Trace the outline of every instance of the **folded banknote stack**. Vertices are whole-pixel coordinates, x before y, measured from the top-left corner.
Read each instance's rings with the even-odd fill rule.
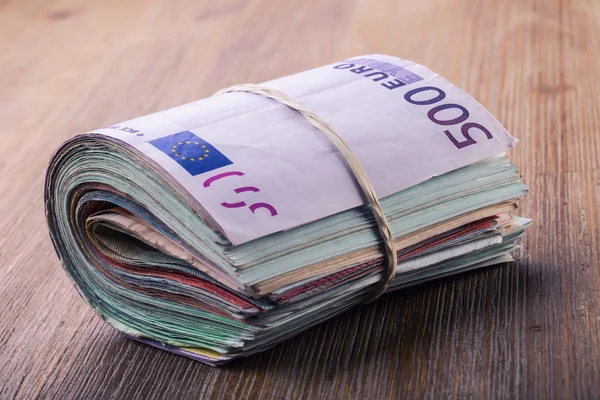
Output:
[[[367,205],[353,174],[335,146],[298,111],[275,99],[238,87],[209,98],[76,136],[62,145],[51,159],[46,179],[45,200],[47,219],[54,246],[68,275],[86,302],[113,327],[143,342],[214,365],[264,350],[381,293],[387,261],[371,205]],[[457,273],[512,260],[511,255],[530,220],[512,215],[518,200],[528,192],[519,173],[505,153],[517,142],[484,108],[464,92],[421,65],[384,55],[367,55],[266,82],[261,87],[280,91],[333,127],[358,158],[376,192],[392,236],[397,258],[396,270],[386,292]]]

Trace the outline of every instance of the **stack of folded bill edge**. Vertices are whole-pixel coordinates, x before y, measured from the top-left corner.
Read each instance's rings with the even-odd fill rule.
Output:
[[[369,298],[382,276],[385,260],[373,216],[368,206],[357,206],[309,222],[234,245],[215,225],[206,211],[190,200],[188,192],[170,178],[170,174],[117,138],[96,132],[69,139],[55,154],[49,167],[46,184],[46,210],[51,237],[64,267],[82,296],[109,324],[139,340],[214,365],[264,350]],[[394,290],[455,273],[511,260],[510,253],[518,247],[516,241],[532,221],[510,215],[527,191],[516,168],[504,154],[498,154],[436,176],[382,198],[381,205],[393,235],[398,259],[396,274],[387,291]]]

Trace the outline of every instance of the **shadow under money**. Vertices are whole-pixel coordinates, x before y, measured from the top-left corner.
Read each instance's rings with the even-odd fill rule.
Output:
[[[307,372],[316,369],[324,370],[324,381],[329,376],[363,371],[367,368],[384,369],[393,373],[409,375],[420,367],[425,375],[438,366],[456,364],[465,359],[484,361],[492,343],[512,341],[517,347],[528,331],[543,329],[528,319],[526,305],[545,301],[540,274],[543,274],[543,284],[547,285],[554,280],[551,275],[558,275],[557,269],[519,262],[501,264],[476,271],[472,271],[418,285],[385,295],[373,303],[358,306],[334,318],[312,328],[264,352],[228,364],[220,368],[235,371],[260,369],[276,375]]]
[[[433,281],[385,295],[373,303],[358,306],[310,329],[264,352],[216,368],[136,342],[106,326],[102,331],[114,334],[99,334],[87,343],[85,358],[74,354],[73,367],[64,376],[63,385],[77,390],[82,374],[87,376],[85,384],[99,396],[146,396],[167,392],[180,398],[196,398],[202,394],[220,397],[241,395],[249,387],[280,398],[295,397],[288,391],[320,387],[324,398],[340,393],[361,393],[372,378],[378,385],[369,389],[374,397],[389,397],[391,393],[419,393],[432,378],[451,380],[458,372],[483,373],[476,370],[494,367],[495,363],[503,363],[521,351],[529,335],[537,335],[549,328],[537,322],[534,310],[549,300],[545,296],[553,291],[546,289],[560,283],[559,268],[520,262],[502,264]],[[501,347],[504,360],[490,358],[494,346]],[[225,391],[228,382],[235,382],[235,386]]]

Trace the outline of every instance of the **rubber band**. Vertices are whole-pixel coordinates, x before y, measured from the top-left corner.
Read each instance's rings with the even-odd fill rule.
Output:
[[[386,219],[374,189],[363,167],[358,159],[344,140],[332,127],[312,112],[299,105],[295,100],[283,93],[274,89],[254,84],[239,84],[216,92],[214,95],[235,92],[247,92],[263,96],[276,101],[300,113],[308,122],[329,139],[343,157],[354,176],[370,206],[378,226],[379,232],[383,240],[384,249],[386,261],[382,280],[378,282],[377,287],[372,296],[364,302],[369,302],[378,298],[388,287],[395,275],[397,264],[397,253],[390,227]]]

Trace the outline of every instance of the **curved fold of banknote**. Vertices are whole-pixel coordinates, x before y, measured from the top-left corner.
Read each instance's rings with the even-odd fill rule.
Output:
[[[226,138],[214,139],[198,127],[229,133],[231,118],[223,118],[218,110],[253,116],[260,124],[280,126],[268,118],[294,119],[289,128],[314,133],[300,118],[248,93],[233,96],[234,105],[203,101],[193,106],[219,116],[210,123],[186,120],[186,110],[177,114],[161,113],[74,137],[59,148],[49,164],[45,190],[46,212],[51,239],[66,271],[84,300],[112,326],[142,342],[214,365],[266,349],[369,298],[381,279],[384,262],[381,243],[370,208],[355,203],[360,196],[330,193],[335,204],[323,211],[319,206],[328,189],[317,185],[326,183],[328,170],[303,166],[290,167],[297,147],[274,142],[270,137],[235,147]],[[435,149],[412,158],[413,173],[401,162],[389,164],[392,158],[364,162],[371,177],[379,167],[385,169],[387,178],[373,181],[385,196],[380,201],[392,231],[398,255],[396,274],[388,292],[451,274],[512,260],[510,253],[518,247],[517,240],[532,221],[510,215],[527,191],[519,173],[504,153],[493,155],[515,144],[509,135],[485,151],[465,153],[442,132],[439,145],[451,153],[438,160]],[[367,56],[322,68],[341,78],[340,87],[359,86],[357,78],[379,90],[382,82],[374,82],[370,74],[386,75],[394,89],[382,89],[405,100],[410,88],[437,87],[450,93],[450,89],[439,84],[437,75],[427,75],[421,67],[384,56]],[[354,149],[364,158],[372,151],[388,154],[389,141],[361,142],[360,138],[373,132],[357,133]],[[281,161],[281,170],[252,169],[262,161],[242,157],[252,150]],[[298,181],[298,191],[278,197],[272,190],[285,186]],[[341,162],[324,141],[310,147]],[[273,87],[294,91],[289,77],[268,83]],[[468,102],[469,118],[491,119]],[[302,99],[307,86],[305,76],[295,96]],[[358,191],[351,181],[336,190]],[[420,176],[418,160],[432,170]],[[494,138],[504,133],[489,128]],[[223,190],[225,198],[209,191]],[[407,96],[417,104],[427,101]],[[419,123],[420,133],[430,129]],[[396,186],[385,186],[397,177]],[[403,159],[403,147],[395,157]],[[338,173],[348,173],[342,164]],[[433,123],[443,118],[434,114]],[[330,78],[329,93],[335,87]],[[341,111],[352,105],[339,105]]]

